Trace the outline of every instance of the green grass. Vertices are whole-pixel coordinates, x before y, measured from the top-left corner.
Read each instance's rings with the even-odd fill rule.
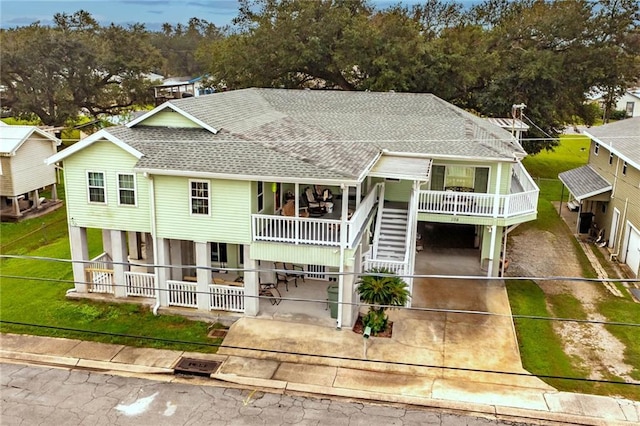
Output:
[[[574,365],[573,360],[563,352],[561,339],[554,333],[552,321],[540,319],[516,318],[514,322],[519,344],[523,367],[533,374],[541,376],[551,376],[581,378],[586,378],[587,371]],[[545,295],[538,285],[532,281],[525,281],[507,280],[506,284],[510,303],[514,315],[527,316],[534,316],[547,318],[551,316],[547,309]],[[582,387],[584,382],[544,378],[547,383],[559,389],[565,389],[577,383]]]
[[[63,337],[139,346],[207,352],[215,352],[222,339],[210,339],[207,335],[210,324],[173,315],[154,316],[147,308],[135,304],[105,303],[66,299],[65,294],[68,289],[73,288],[73,276],[70,263],[22,258],[0,258],[0,321],[0,331],[59,337]],[[70,254],[65,209],[61,208],[51,214],[18,223],[2,223],[0,229],[0,244],[2,254],[6,254],[62,259],[70,259]],[[102,252],[101,229],[88,229],[89,254],[93,258]],[[149,337],[145,339],[123,337],[115,334]],[[38,325],[32,326],[10,324],[11,322]],[[172,343],[167,341],[178,341],[191,343]]]
[[[523,164],[530,174],[536,178],[557,179],[558,174],[564,171],[579,167],[586,164],[588,160],[589,150],[589,138],[582,135],[560,135],[560,144],[552,151],[542,151],[537,154],[528,156],[523,160]]]
[[[613,325],[607,325],[606,328],[625,345],[624,359],[627,364],[634,366],[634,369],[630,375],[636,380],[640,380],[640,305],[629,299],[625,299],[609,297],[598,303],[598,311],[602,313],[606,317],[609,322],[614,322],[635,324],[635,326]],[[635,399],[640,401],[640,397]]]
[[[526,158],[523,162],[540,188],[537,220],[522,225],[513,232],[518,233],[531,228],[565,236],[571,239],[582,270],[582,277],[594,278],[598,276],[581,247],[559,215],[557,208],[551,203],[567,199],[568,193],[556,176],[561,172],[582,166],[588,162],[589,139],[582,136],[562,136],[558,147],[552,152],[543,152]],[[562,342],[553,329],[551,321],[518,318],[514,320],[524,367],[534,374],[541,376],[558,376],[580,378],[587,377],[588,373],[578,360],[564,354]],[[516,315],[534,315],[550,317],[549,308],[558,318],[586,319],[587,315],[579,300],[570,294],[545,295],[535,282],[508,281],[507,286],[512,312]],[[585,393],[622,396],[640,401],[640,388],[633,386],[542,378],[559,390]],[[602,297],[596,308],[610,322],[640,324],[640,306],[627,298],[618,298],[603,290]],[[607,329],[625,345],[624,361],[635,368],[630,376],[640,380],[640,327],[607,325]],[[601,264],[607,266],[607,261],[599,250],[596,254]],[[613,381],[624,381],[618,377],[613,376],[604,378]],[[610,266],[606,272],[615,275]],[[580,285],[596,285],[592,284],[575,284]]]

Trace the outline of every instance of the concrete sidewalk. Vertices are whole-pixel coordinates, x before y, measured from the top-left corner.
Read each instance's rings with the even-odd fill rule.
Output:
[[[330,396],[336,396],[391,403],[398,403],[487,414],[502,418],[511,417],[562,423],[592,425],[624,425],[640,423],[640,402],[617,398],[559,392],[545,385],[540,386],[535,378],[519,381],[514,385],[496,381],[489,376],[473,375],[463,371],[443,375],[443,369],[416,368],[370,369],[360,360],[347,360],[333,357],[331,362],[318,362],[323,358],[307,355],[306,359],[285,358],[283,354],[260,351],[251,351],[241,354],[232,348],[221,348],[219,354],[207,354],[131,347],[66,339],[9,334],[1,334],[0,359],[6,362],[24,362],[53,365],[70,368],[85,368],[116,374],[160,375],[164,378],[174,373],[173,367],[184,357],[221,362],[219,369],[211,375],[212,379],[244,386],[271,389],[275,392],[299,392]]]

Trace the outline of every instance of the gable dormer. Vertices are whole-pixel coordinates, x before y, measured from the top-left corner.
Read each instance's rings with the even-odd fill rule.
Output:
[[[142,115],[126,124],[127,127],[132,128],[145,126],[146,127],[193,128],[202,128],[208,130],[214,134],[218,134],[218,129],[215,128],[173,104],[169,102],[165,103]]]

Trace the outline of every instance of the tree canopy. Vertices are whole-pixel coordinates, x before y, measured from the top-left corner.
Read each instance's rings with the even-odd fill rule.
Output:
[[[640,5],[635,0],[486,0],[469,7],[462,1],[426,0],[410,7],[400,4],[377,10],[376,2],[364,0],[240,0],[238,14],[232,26],[219,28],[204,19],[192,18],[186,25],[165,23],[159,31],[148,31],[141,23],[125,28],[114,25],[102,27],[86,12],[56,15],[52,28],[35,23],[30,26],[0,31],[2,50],[1,80],[9,94],[3,102],[17,112],[36,114],[46,124],[60,125],[81,112],[91,115],[110,114],[149,99],[143,75],[151,70],[167,76],[208,76],[211,84],[232,89],[250,87],[316,88],[320,89],[428,92],[483,116],[509,116],[514,104],[526,104],[525,117],[532,126],[526,137],[543,139],[539,142],[526,142],[524,148],[533,153],[552,146],[559,131],[578,117],[592,123],[594,109],[585,107],[586,94],[596,89],[604,94],[608,110],[625,89],[640,82]]]
[[[2,106],[11,108],[15,114],[35,114],[45,125],[61,126],[81,114],[97,117],[101,114],[116,114],[138,102],[148,102],[150,94],[144,75],[161,63],[162,58],[159,51],[151,46],[148,33],[142,25],[136,25],[126,28],[114,25],[102,27],[87,12],[81,11],[71,14],[55,14],[53,27],[48,27],[35,23],[30,26],[0,31],[0,43],[2,47],[2,66],[0,72],[0,80],[7,91]]]

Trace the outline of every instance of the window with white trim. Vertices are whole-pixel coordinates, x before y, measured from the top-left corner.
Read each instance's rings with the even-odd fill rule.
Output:
[[[594,148],[594,154],[597,155],[599,154],[599,144],[597,143],[595,143]]]
[[[258,181],[257,184],[257,194],[258,212],[261,212],[264,208],[264,184],[262,181]]]
[[[106,204],[107,200],[106,195],[105,176],[104,172],[96,172],[88,171],[87,174],[88,201],[94,203],[101,203]]]
[[[135,174],[118,173],[117,177],[118,193],[118,201],[119,205],[123,205],[136,206],[136,189]]]
[[[209,181],[194,180],[190,180],[190,196],[191,214],[198,215],[209,215],[210,198]]]

